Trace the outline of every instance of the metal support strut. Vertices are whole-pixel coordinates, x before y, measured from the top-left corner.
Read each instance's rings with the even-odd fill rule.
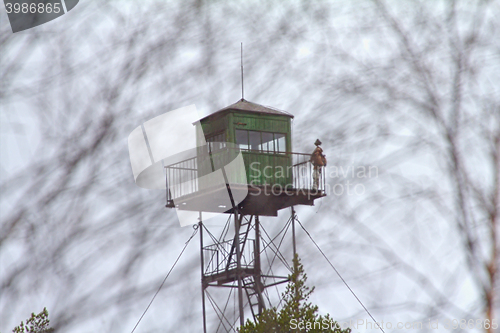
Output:
[[[255,322],[259,316],[265,310],[266,306],[264,295],[266,289],[289,281],[288,277],[282,276],[263,274],[262,270],[261,253],[268,249],[274,252],[274,257],[279,256],[286,262],[279,249],[290,225],[284,227],[279,234],[284,231],[282,238],[278,246],[274,245],[272,240],[261,224],[259,215],[250,215],[247,219],[235,203],[228,184],[228,189],[233,209],[219,239],[215,238],[203,224],[201,212],[199,217],[198,228],[200,228],[200,254],[202,282],[203,332],[207,333],[207,323],[206,298],[210,301],[220,320],[218,331],[221,324],[227,332],[236,331],[235,324],[239,322],[240,327],[245,325],[245,301],[248,303],[250,315]],[[229,299],[224,307],[219,308],[208,291],[208,287],[218,287],[233,288],[237,293],[237,309],[235,303],[234,321],[230,321],[224,316]],[[297,219],[294,207],[292,205],[290,221],[292,234],[293,256],[296,257],[295,223]],[[234,221],[234,237],[230,240],[224,240],[230,228],[231,219]],[[211,245],[204,246],[204,232],[215,242]],[[250,239],[251,228],[254,228],[255,240]],[[284,262],[289,269],[296,271],[296,263],[292,268]],[[267,235],[270,242],[266,242],[262,235]],[[269,278],[275,280],[271,283],[267,282]],[[227,181],[224,169],[223,174]],[[272,265],[274,259],[269,263]],[[224,324],[229,324],[229,328]]]
[[[201,271],[201,275],[202,279],[201,283],[202,287],[201,289],[202,295],[202,302],[203,322],[203,333],[207,333],[206,320],[206,315],[205,294],[205,284],[203,280],[204,272],[204,267],[203,246],[203,227],[202,218],[202,214],[200,211],[199,216],[199,218],[198,227],[200,231],[200,249]]]

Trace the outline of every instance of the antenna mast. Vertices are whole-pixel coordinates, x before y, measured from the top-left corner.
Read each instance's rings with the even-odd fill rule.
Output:
[[[244,84],[243,67],[243,44],[241,41],[241,76],[242,92],[242,101],[244,98]]]

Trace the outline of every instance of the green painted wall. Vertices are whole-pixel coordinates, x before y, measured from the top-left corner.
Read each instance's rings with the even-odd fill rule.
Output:
[[[205,136],[207,140],[215,135],[225,134],[227,142],[236,143],[236,139],[235,131],[238,129],[252,131],[278,133],[285,134],[286,140],[286,148],[285,152],[267,152],[248,150],[242,150],[246,170],[247,180],[248,184],[261,185],[267,184],[272,185],[278,184],[281,186],[292,185],[292,157],[289,153],[291,152],[291,118],[286,116],[267,114],[261,114],[236,110],[232,110],[225,113],[218,114],[204,119],[201,123]],[[199,175],[203,175],[207,174],[210,164],[208,160],[199,164]],[[201,132],[197,131],[197,141],[201,142],[200,133]],[[213,158],[218,158],[215,153]]]

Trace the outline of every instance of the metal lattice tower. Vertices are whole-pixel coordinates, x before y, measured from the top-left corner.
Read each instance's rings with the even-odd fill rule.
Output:
[[[167,207],[199,213],[199,219],[203,321],[204,333],[207,333],[207,302],[211,305],[219,320],[216,332],[236,332],[236,324],[243,325],[246,318],[256,319],[268,305],[267,289],[288,282],[288,274],[274,275],[272,267],[276,257],[290,270],[286,258],[296,254],[294,205],[315,205],[313,201],[326,195],[323,169],[310,164],[310,153],[294,153],[291,149],[291,114],[243,100],[220,110],[195,123],[198,147],[195,155],[165,167],[167,188]],[[293,254],[284,256],[263,227],[260,218],[264,216],[276,216],[283,208],[290,208],[291,216],[282,228],[281,245],[290,226]],[[202,219],[204,212],[225,213],[230,217],[220,235],[214,236]],[[212,296],[211,290],[226,290],[229,296],[222,304]],[[262,259],[270,254],[273,258],[264,268]],[[242,172],[235,172],[234,166],[239,157]],[[231,294],[237,304],[229,306]],[[228,319],[229,308],[233,310],[233,316]]]

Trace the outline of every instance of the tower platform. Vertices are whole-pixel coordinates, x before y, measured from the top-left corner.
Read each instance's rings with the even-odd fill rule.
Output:
[[[238,209],[240,214],[246,215],[277,216],[279,210],[296,205],[308,205],[313,206],[316,199],[326,196],[325,192],[321,190],[309,189],[285,188],[278,186],[266,186],[244,185],[233,184],[230,188],[231,193],[234,197],[242,193],[248,193],[243,201],[238,204]],[[228,188],[220,187],[195,192],[175,198],[175,204],[173,199],[167,200],[166,207],[194,211],[215,212],[234,213],[231,205],[224,199],[228,197]],[[221,197],[221,202],[216,199]],[[223,210],[227,206],[228,210]]]
[[[211,283],[215,283],[220,286],[226,284],[238,281],[237,269],[233,268],[226,271],[210,274],[212,275],[204,275],[202,281],[206,285]],[[257,274],[256,268],[241,268],[241,277],[243,278],[247,276],[253,276]]]

